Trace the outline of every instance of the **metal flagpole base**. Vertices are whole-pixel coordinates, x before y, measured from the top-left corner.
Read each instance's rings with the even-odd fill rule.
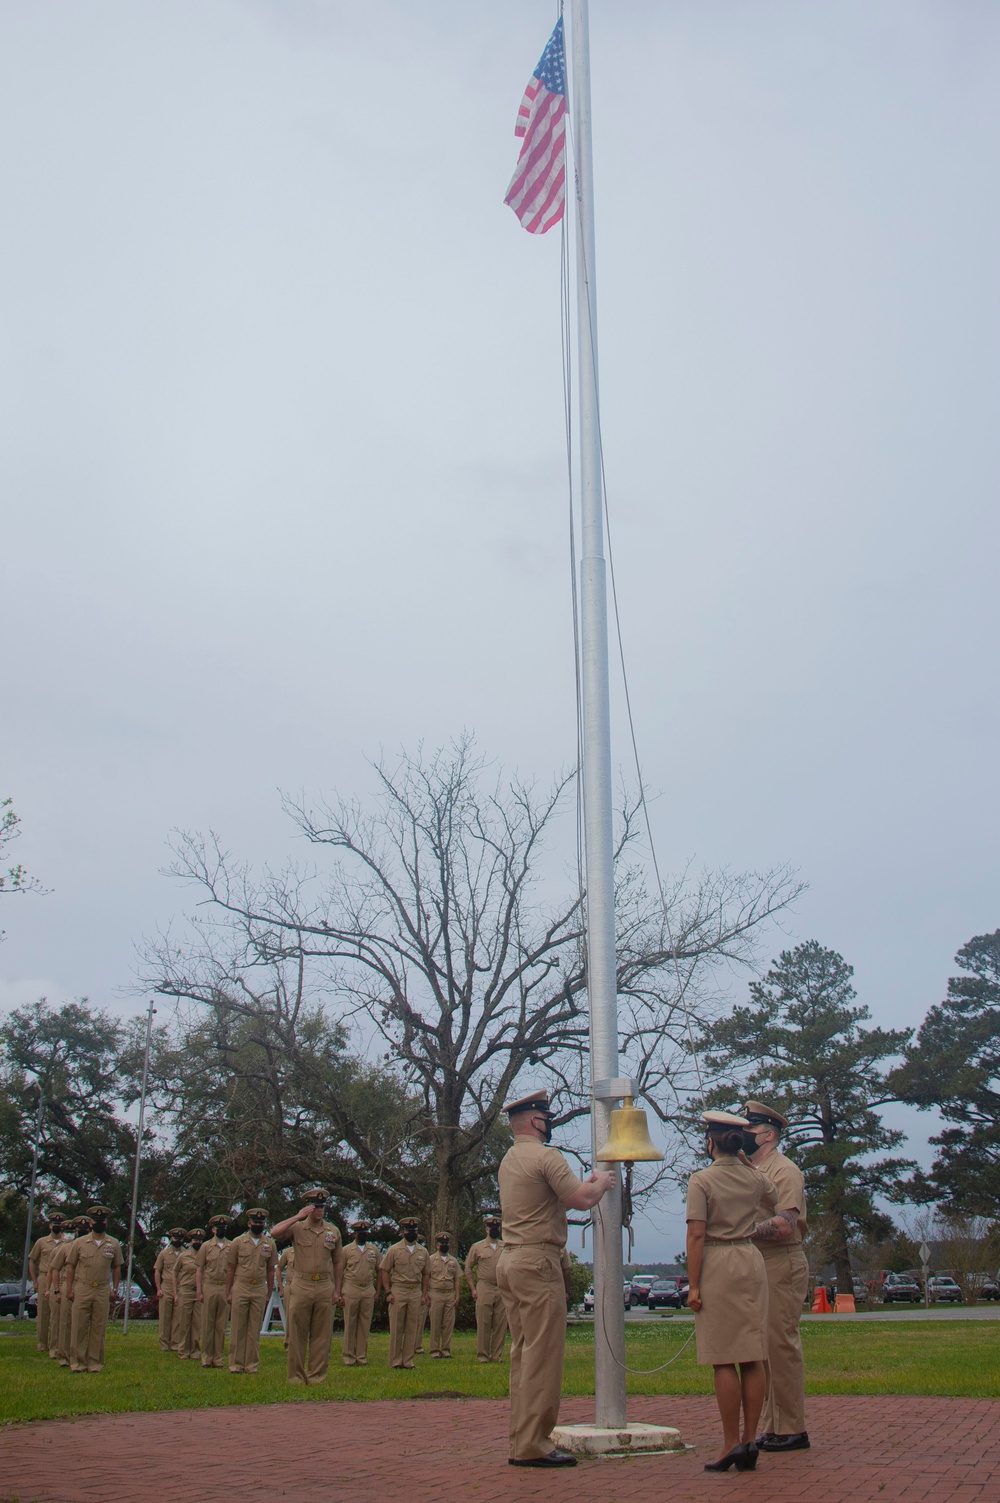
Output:
[[[605,1428],[588,1424],[575,1424],[556,1427],[552,1432],[553,1443],[559,1448],[581,1457],[621,1456],[667,1452],[684,1453],[687,1449],[678,1430],[670,1427],[640,1423],[629,1423],[621,1427]]]

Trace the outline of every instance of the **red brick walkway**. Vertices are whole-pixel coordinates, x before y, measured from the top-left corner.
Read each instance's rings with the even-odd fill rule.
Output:
[[[633,1398],[629,1414],[635,1419],[677,1425],[698,1450],[680,1456],[583,1463],[566,1473],[513,1469],[506,1466],[506,1404],[498,1401],[416,1401],[279,1405],[106,1416],[32,1423],[0,1430],[0,1503],[106,1503],[110,1497],[129,1503],[205,1503],[205,1499],[285,1500],[289,1503],[379,1503],[393,1495],[420,1503],[667,1503],[893,1503],[1000,1503],[1000,1401],[954,1399],[824,1397],[809,1400],[813,1450],[782,1457],[762,1456],[753,1476],[703,1474],[703,1462],[714,1455],[718,1431],[713,1401],[699,1397]],[[567,1400],[560,1417],[565,1421],[592,1418],[592,1400]]]

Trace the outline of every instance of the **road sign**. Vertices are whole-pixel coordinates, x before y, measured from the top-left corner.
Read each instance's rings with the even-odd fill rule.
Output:
[[[925,1265],[929,1263],[931,1252],[929,1245],[924,1240],[920,1246],[919,1251],[921,1262]]]

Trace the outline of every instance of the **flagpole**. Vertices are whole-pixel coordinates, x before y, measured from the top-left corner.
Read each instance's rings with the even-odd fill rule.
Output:
[[[581,523],[580,593],[583,790],[587,904],[587,983],[589,1007],[592,1091],[598,1081],[613,1082],[618,1075],[618,1048],[615,903],[605,531],[598,393],[595,234],[594,228],[588,0],[571,0],[572,88],[575,176]],[[596,1425],[612,1429],[626,1423],[621,1184],[601,1200],[595,1212],[594,1243]],[[608,1138],[613,1100],[593,1095],[591,1116],[594,1153]]]

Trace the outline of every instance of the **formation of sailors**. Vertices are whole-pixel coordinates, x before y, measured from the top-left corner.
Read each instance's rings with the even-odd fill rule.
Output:
[[[501,1238],[501,1212],[490,1209],[484,1219],[484,1236],[471,1247],[463,1266],[453,1254],[451,1232],[438,1232],[433,1254],[421,1243],[418,1218],[402,1217],[399,1240],[383,1253],[371,1239],[372,1223],[362,1218],[349,1224],[353,1239],[344,1245],[338,1226],[326,1219],[327,1192],[317,1186],[304,1193],[301,1209],[269,1230],[266,1208],[252,1206],[246,1213],[246,1230],[232,1237],[233,1218],[223,1213],[210,1217],[207,1228],[173,1226],[153,1265],[160,1349],[208,1368],[227,1368],[233,1374],[252,1374],[258,1371],[263,1321],[277,1280],[284,1312],[287,1379],[292,1384],[318,1385],[327,1378],[336,1308],[343,1310],[343,1366],[367,1367],[369,1338],[378,1293],[386,1295],[390,1323],[389,1366],[412,1370],[429,1319],[430,1357],[449,1360],[463,1275],[476,1302],[478,1362],[502,1362],[507,1325],[495,1277]],[[38,1296],[37,1348],[73,1372],[100,1372],[104,1366],[106,1330],[112,1298],[118,1292],[122,1266],[121,1244],[107,1233],[108,1208],[92,1205],[85,1216],[69,1219],[55,1212],[30,1251],[29,1270]]]

